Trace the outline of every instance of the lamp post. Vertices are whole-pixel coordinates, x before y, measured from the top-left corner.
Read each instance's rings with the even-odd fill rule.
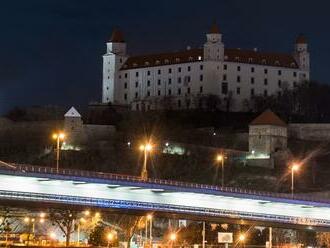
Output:
[[[52,137],[53,137],[54,140],[56,140],[57,147],[56,150],[57,151],[56,156],[56,169],[58,174],[59,168],[60,152],[60,141],[63,141],[65,138],[65,134],[62,132],[57,132],[59,133],[54,133]]]
[[[245,241],[246,237],[245,234],[240,234],[238,240],[239,238],[239,241],[244,248],[245,246]]]
[[[150,223],[149,228],[149,239],[150,247],[152,247],[152,237],[153,239],[152,235],[152,231],[153,217],[151,214],[148,214],[147,217],[147,221],[149,220]]]
[[[225,158],[223,154],[219,154],[218,156],[217,154],[216,160],[219,166],[220,162],[221,164],[222,173],[221,186],[224,187],[224,160]]]
[[[170,237],[171,247],[172,248],[173,248],[173,245],[177,238],[177,234],[174,232],[171,233],[169,239]]]
[[[299,165],[299,164],[294,163],[293,165],[292,163],[291,170],[291,195],[293,198],[294,194],[294,175],[296,171],[298,171],[300,166]]]
[[[150,153],[151,152],[153,148],[151,144],[149,143],[144,144],[140,145],[139,149],[144,153],[144,159],[142,171],[141,176],[143,180],[146,180],[148,178],[147,163],[148,157],[148,153]]]

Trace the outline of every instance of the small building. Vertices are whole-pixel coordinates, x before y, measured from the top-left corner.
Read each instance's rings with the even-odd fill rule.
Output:
[[[84,132],[84,126],[83,122],[82,117],[78,111],[73,107],[71,107],[64,116],[64,130],[67,136],[66,141],[67,144],[73,144],[80,143],[84,140],[82,140],[82,136]]]
[[[273,153],[280,151],[285,151],[287,148],[287,124],[274,113],[270,110],[267,110],[252,121],[249,126],[249,152],[256,157],[261,156],[269,158]]]

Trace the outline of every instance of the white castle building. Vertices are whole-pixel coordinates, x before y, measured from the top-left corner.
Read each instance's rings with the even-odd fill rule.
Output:
[[[306,40],[301,34],[296,40],[292,54],[271,53],[261,52],[256,49],[252,50],[234,49],[225,48],[221,33],[215,23],[206,35],[206,42],[202,48],[189,49],[179,52],[154,54],[139,56],[128,56],[126,48],[126,44],[121,31],[114,30],[111,39],[107,44],[107,50],[103,57],[103,87],[102,102],[129,106],[133,110],[148,110],[165,108],[184,109],[203,107],[205,99],[211,95],[216,95],[218,107],[224,110],[235,111],[248,111],[247,103],[256,95],[266,95],[279,94],[285,88],[292,88],[302,81],[309,80],[310,74],[310,59]]]

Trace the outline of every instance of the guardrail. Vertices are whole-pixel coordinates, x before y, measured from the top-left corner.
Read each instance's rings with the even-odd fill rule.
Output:
[[[180,187],[207,190],[220,191],[228,193],[250,195],[254,196],[276,198],[292,200],[308,201],[312,202],[325,203],[330,204],[330,199],[323,199],[309,196],[295,195],[292,198],[292,194],[280,193],[276,193],[263,191],[259,191],[239,188],[229,187],[224,187],[204,184],[192,183],[171,180],[159,179],[154,179],[150,178],[145,180],[140,177],[136,176],[118,174],[98,172],[83,170],[63,169],[61,168],[58,170],[52,167],[44,167],[31,165],[21,164],[13,164],[15,168],[6,167],[5,170],[16,171],[31,173],[50,174],[68,176],[72,176],[90,178],[94,178],[119,181],[140,182],[146,183]]]
[[[113,200],[109,199],[64,195],[56,194],[43,194],[26,192],[4,191],[0,190],[0,198],[11,200],[23,200],[40,201],[57,203],[74,204],[111,208],[120,208],[142,210],[152,210],[174,212],[180,213],[197,214],[209,216],[225,217],[229,218],[246,219],[258,221],[274,221],[280,223],[287,223],[297,225],[317,226],[330,227],[330,221],[325,219],[310,218],[289,216],[270,214],[266,214],[247,212],[243,212],[232,210],[224,210],[209,208],[204,208],[164,204],[145,202],[122,200]]]

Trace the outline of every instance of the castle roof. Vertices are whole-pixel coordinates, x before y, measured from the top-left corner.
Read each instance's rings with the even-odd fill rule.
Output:
[[[121,43],[125,42],[123,34],[121,31],[115,28],[114,27],[112,34],[111,39],[110,37],[110,42],[117,43]]]
[[[134,69],[147,67],[162,66],[173,64],[188,63],[194,62],[198,62],[203,60],[203,49],[190,49],[183,51],[179,52],[165,53],[146,55],[129,57],[123,65],[121,69],[122,70]],[[292,68],[297,69],[298,67],[297,63],[292,55],[288,54],[274,53],[261,52],[252,50],[230,49],[224,49],[224,60],[227,62],[245,63],[279,67]]]
[[[283,127],[287,126],[285,122],[273,112],[271,110],[267,110],[265,111],[254,119],[250,124],[251,125],[266,125],[283,126]]]
[[[81,116],[77,110],[73,107],[71,107],[64,116],[65,117],[75,117],[80,118]]]
[[[307,44],[307,40],[305,36],[303,34],[299,34],[296,40],[296,44]]]
[[[217,22],[214,22],[211,27],[209,31],[210,34],[220,34],[220,31],[217,24],[215,23]]]

